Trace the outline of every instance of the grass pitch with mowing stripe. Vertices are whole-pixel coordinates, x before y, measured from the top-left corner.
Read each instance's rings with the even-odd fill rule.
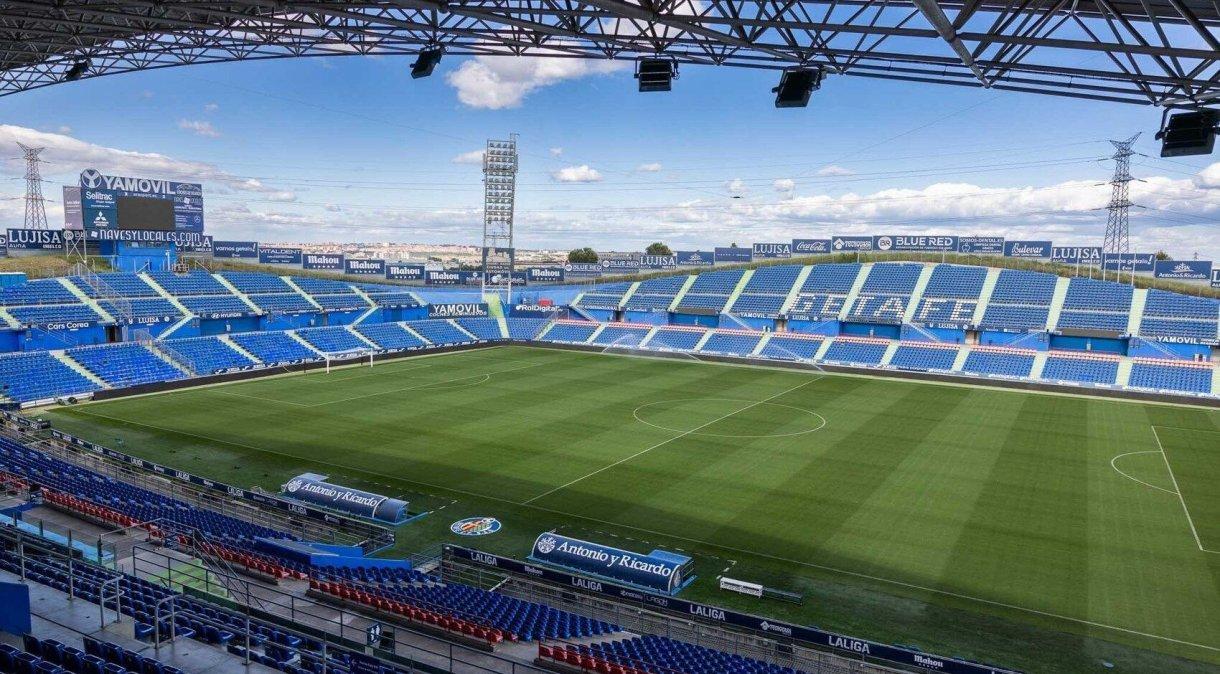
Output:
[[[1117,672],[1216,671],[1220,664],[1220,553],[1220,514],[1220,411],[996,389],[519,347],[500,347],[166,393],[48,411],[55,427],[146,458],[234,484],[274,489],[300,471],[321,472],[338,482],[406,498],[432,515],[399,530],[401,553],[443,540],[523,557],[537,533],[555,526],[570,535],[646,551],[657,545],[694,554],[700,579],[682,596],[870,638],[1032,671],[1093,672],[1109,661]],[[730,595],[715,589],[719,573],[806,594],[801,607]],[[451,522],[472,515],[498,516],[503,531],[482,539],[449,534]]]

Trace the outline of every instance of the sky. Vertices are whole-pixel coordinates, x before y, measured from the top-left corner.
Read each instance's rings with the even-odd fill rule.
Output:
[[[21,227],[24,166],[16,142],[45,147],[43,171],[49,221],[62,222],[59,185],[76,183],[80,170],[204,183],[206,230],[217,238],[269,242],[398,242],[479,244],[482,197],[480,153],[487,139],[519,134],[520,162],[516,226],[518,248],[637,250],[657,239],[678,250],[854,234],[1002,235],[1010,239],[1051,239],[1062,245],[1100,245],[1105,227],[1113,148],[1107,140],[1142,133],[1132,163],[1131,245],[1137,251],[1165,250],[1176,258],[1220,259],[1220,156],[1160,159],[1154,137],[1162,112],[1149,107],[845,76],[828,77],[805,109],[774,109],[775,72],[684,65],[671,93],[637,93],[630,63],[545,58],[445,57],[431,78],[411,80],[410,58],[347,56],[194,66],[89,79],[0,98],[0,227]]]

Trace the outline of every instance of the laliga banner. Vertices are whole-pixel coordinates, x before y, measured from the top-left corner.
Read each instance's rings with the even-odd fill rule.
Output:
[[[255,259],[259,257],[258,252],[258,243],[251,241],[220,241],[218,240],[213,242],[213,258],[238,259]]]
[[[792,254],[797,255],[826,254],[831,252],[831,239],[793,239],[792,244]]]
[[[715,247],[715,262],[719,263],[750,262],[752,258],[751,255],[751,249],[734,247]]]
[[[544,282],[563,282],[565,279],[565,269],[562,267],[531,267],[526,270],[527,276],[527,281],[531,283]]]
[[[834,252],[861,252],[873,250],[873,236],[837,236],[832,239],[832,248]]]
[[[672,595],[691,579],[684,578],[684,569],[690,566],[690,558],[660,551],[654,551],[645,555],[572,538],[545,531],[536,540],[529,559]]]
[[[344,262],[344,273],[351,275],[380,276],[384,277],[385,271],[385,260],[346,259]]]
[[[792,255],[792,248],[790,243],[754,243],[752,247],[752,257],[756,259],[767,259],[790,258]]]
[[[1005,242],[1004,237],[973,236],[969,237],[960,237],[958,243],[958,252],[965,254],[988,255],[1003,255],[1005,250]]]
[[[1091,247],[1051,247],[1051,261],[1063,264],[1073,264],[1100,265],[1102,258],[1102,249],[1098,246]]]
[[[324,481],[326,476],[309,473],[305,473],[293,478],[283,486],[282,493],[291,498],[302,501],[347,512],[359,516],[385,522],[394,523],[400,522],[406,518],[408,506],[407,502],[372,493],[332,484]]]
[[[1005,257],[1024,258],[1047,258],[1051,257],[1052,241],[1005,241],[1003,253]]]
[[[679,266],[713,266],[715,259],[714,253],[699,251],[675,251],[676,264]]]
[[[1181,280],[1207,281],[1212,270],[1212,261],[1187,261],[1156,260],[1154,266],[1154,277]]]
[[[919,235],[915,236],[901,235],[882,235],[873,237],[873,249],[880,251],[932,252],[955,252],[958,247],[958,236],[933,236]]]
[[[1123,253],[1119,254],[1105,253],[1103,257],[1103,267],[1108,270],[1115,270],[1127,272],[1153,272],[1156,260],[1154,253]]]
[[[312,253],[304,253],[302,260],[302,269],[317,270],[340,271],[344,270],[344,255],[340,254]]]
[[[266,264],[293,265],[300,265],[302,260],[302,251],[298,248],[270,247],[260,246],[258,252],[259,263]]]
[[[687,618],[761,632],[773,638],[785,638],[832,649],[858,657],[867,657],[949,674],[1016,674],[1010,670],[949,658],[891,645],[874,642],[803,626],[773,620],[668,596],[654,594],[590,579],[492,554],[447,544],[444,548],[445,554],[474,564],[553,583],[586,592],[631,602],[649,610],[673,612]]]
[[[424,278],[425,267],[421,264],[386,263],[385,279],[392,280],[409,280],[422,281]]]
[[[489,311],[487,303],[452,303],[448,304],[428,304],[428,317],[433,318],[476,317],[489,317]]]

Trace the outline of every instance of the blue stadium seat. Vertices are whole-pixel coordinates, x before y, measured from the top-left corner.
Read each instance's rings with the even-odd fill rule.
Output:
[[[57,279],[38,279],[0,289],[0,306],[11,306],[78,303],[80,299]]]
[[[699,349],[700,353],[735,356],[749,356],[757,346],[759,341],[763,337],[763,333],[742,331],[724,330],[715,330]]]
[[[96,287],[86,279],[77,275],[69,279],[88,296],[94,299],[107,296],[117,296],[127,298],[152,297],[158,296],[157,291],[138,275],[133,273],[119,272],[96,274],[97,283]]]
[[[1133,363],[1128,383],[1128,387],[1178,393],[1209,394],[1213,389],[1214,368],[1210,362],[1197,363],[1190,361],[1159,360],[1136,358]]]
[[[265,313],[301,313],[319,311],[317,307],[301,294],[294,292],[287,293],[261,294],[248,294],[249,299]]]
[[[659,327],[643,348],[666,351],[692,351],[708,330],[704,328],[688,328],[672,326]]]
[[[285,332],[248,332],[230,335],[232,341],[267,365],[281,365],[320,359],[318,354],[301,344]]]
[[[447,320],[435,319],[433,320],[423,320],[408,322],[410,328],[432,344],[437,346],[473,343],[475,340]]]
[[[861,340],[850,338],[838,337],[831,344],[821,359],[823,362],[834,363],[842,363],[856,365],[878,365],[888,348],[889,342],[885,340]]]
[[[111,386],[119,388],[180,379],[186,377],[186,373],[153,352],[144,345],[130,342],[96,346],[80,347],[66,350],[65,354]]]
[[[952,346],[911,343],[902,343],[897,349],[889,362],[889,366],[899,369],[926,371],[951,371],[960,349],[956,344]]]
[[[1030,352],[1025,352],[999,348],[975,347],[970,351],[962,368],[962,372],[984,375],[1023,378],[1030,376],[1034,361],[1034,354]]]
[[[1102,384],[1111,385],[1115,384],[1119,363],[1118,356],[1092,356],[1085,354],[1051,353],[1046,360],[1040,378],[1044,380],[1077,384]]]
[[[391,350],[418,349],[427,346],[425,342],[398,323],[383,323],[381,324],[363,324],[354,326],[354,329],[367,339],[374,342],[382,349]]]
[[[279,293],[296,292],[281,277],[273,275],[255,272],[231,271],[221,271],[218,275],[222,277],[239,291],[245,294],[260,293]]]
[[[249,368],[256,363],[233,348],[216,336],[167,340],[161,343],[172,356],[179,356],[186,359],[191,369],[198,375],[212,374],[223,371]]]
[[[192,313],[205,318],[232,318],[256,314],[256,310],[234,294],[221,294],[219,295],[192,295],[179,298],[180,302]]]
[[[580,322],[558,321],[541,336],[541,340],[551,342],[586,343],[601,324],[590,322]]]
[[[339,311],[366,310],[370,308],[369,302],[354,292],[330,294],[321,294],[311,295],[312,299],[320,305],[321,305],[324,311]]]
[[[1041,331],[1046,329],[1050,306],[1058,279],[1055,275],[1024,270],[1002,269],[999,274],[986,310],[979,324],[981,329]]]
[[[790,317],[812,320],[832,320],[837,318],[854,283],[861,269],[861,265],[856,263],[846,264],[821,264],[813,266],[810,273],[802,285],[795,303],[788,313]]]
[[[679,303],[676,311],[717,312],[723,309],[745,272],[741,269],[704,272],[696,276],[695,280]]]
[[[542,330],[550,321],[549,319],[539,318],[514,318],[510,317],[506,319],[509,330],[510,339],[515,340],[527,341],[535,339]]]
[[[304,339],[320,351],[327,353],[335,353],[353,351],[369,351],[374,349],[344,326],[328,326],[330,327],[306,328],[295,331],[296,335]]]
[[[462,328],[473,335],[480,340],[487,341],[496,341],[504,339],[500,329],[499,321],[494,318],[477,318],[466,317],[454,319],[454,322]]]
[[[812,360],[824,341],[823,337],[796,333],[790,334],[773,334],[760,353],[762,357],[776,360],[791,361],[805,361]]]
[[[630,347],[637,347],[653,327],[649,325],[622,323],[613,323],[605,326],[599,334],[593,339],[592,343],[609,346]]]
[[[169,293],[177,297],[201,295],[231,295],[230,291],[207,272],[193,271],[187,274],[178,274],[168,271],[150,271],[147,276]]]
[[[75,304],[51,305],[43,305],[16,307],[9,307],[7,311],[23,326],[45,326],[60,323],[76,322],[89,323],[102,322],[102,317],[89,307],[83,304]]]
[[[581,295],[574,304],[579,307],[603,309],[617,309],[624,295],[631,286],[631,283],[616,283],[597,286]]]

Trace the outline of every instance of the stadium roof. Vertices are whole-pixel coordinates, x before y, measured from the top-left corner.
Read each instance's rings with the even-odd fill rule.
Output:
[[[181,65],[259,59],[362,54],[412,54],[429,45],[443,45],[448,53],[627,59],[662,53],[684,63],[779,69],[801,64],[823,66],[827,73],[1031,92],[1122,102],[1192,107],[1220,102],[1220,5],[1204,0],[828,0],[451,0],[276,2],[166,2],[59,0],[51,2],[0,2],[0,96],[74,79]]]

